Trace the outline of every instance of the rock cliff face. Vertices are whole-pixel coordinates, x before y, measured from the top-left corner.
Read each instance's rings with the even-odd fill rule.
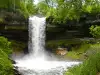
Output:
[[[62,39],[82,37],[90,37],[89,32],[89,28],[92,24],[96,24],[100,23],[98,20],[100,19],[96,18],[96,15],[92,16],[90,15],[88,15],[81,17],[78,23],[76,20],[70,21],[69,21],[65,24],[59,24],[57,25],[49,24],[50,23],[52,22],[48,22],[52,20],[52,18],[48,19],[47,18],[47,22],[48,26],[47,24],[46,31],[46,40],[49,40]],[[26,19],[23,15],[18,13],[19,12],[10,12],[2,10],[2,12],[0,9],[0,35],[2,35],[11,39],[14,39],[12,38],[19,40],[29,41],[28,40],[28,18]],[[95,21],[97,21],[99,22],[97,22]]]
[[[28,27],[28,18],[27,20],[24,16],[17,12],[9,12],[5,10],[0,10],[0,35],[3,36],[7,37],[9,39],[21,41],[27,41],[28,39],[28,32],[27,27],[28,29],[27,25]]]
[[[1,36],[4,36],[11,40],[24,41],[22,42],[26,41],[27,43],[28,39],[28,31],[26,30],[1,30],[0,33]]]
[[[10,24],[11,22],[13,25],[15,21],[16,21],[15,25],[17,22],[19,24],[24,23],[25,24],[27,20],[23,15],[18,12],[11,11],[9,12],[5,10],[0,10],[0,18],[3,20],[2,23]],[[0,23],[1,23],[1,22],[0,21]]]

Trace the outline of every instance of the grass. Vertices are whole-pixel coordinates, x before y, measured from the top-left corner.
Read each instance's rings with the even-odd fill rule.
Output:
[[[72,51],[72,53],[70,52],[68,53],[70,54],[66,55],[76,59],[77,58],[81,57],[77,55],[77,53],[78,52],[84,52],[85,51],[85,54],[89,57],[83,62],[83,63],[77,66],[75,66],[69,69],[65,74],[66,75],[98,75],[96,74],[100,72],[100,63],[99,65],[100,61],[100,44],[90,44],[88,48],[87,46],[86,48],[84,46],[82,47],[80,47],[80,49],[76,52]],[[81,48],[82,48],[84,49],[87,49],[82,51],[82,49]]]
[[[86,60],[81,64],[77,66],[75,66],[71,68],[66,72],[65,71],[64,75],[97,75],[98,72],[100,72],[100,63],[99,65],[100,61],[100,52],[98,53],[97,53],[94,55],[92,55]]]
[[[77,60],[83,60],[88,57],[95,54],[95,53],[100,52],[100,44],[85,44],[83,45],[82,45],[78,48],[73,48],[71,52],[70,50],[65,56],[66,59],[68,57],[75,60],[79,59]]]
[[[85,43],[87,44],[83,44],[77,49],[75,50],[78,52],[85,52],[90,48],[91,44],[89,44]],[[74,49],[73,48],[73,50],[74,50]]]
[[[79,52],[71,51],[67,53],[64,57],[65,58],[67,58],[75,60],[80,60],[81,54],[80,56]]]

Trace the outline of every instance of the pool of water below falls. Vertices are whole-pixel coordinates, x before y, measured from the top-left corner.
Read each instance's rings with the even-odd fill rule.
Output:
[[[69,60],[65,61],[61,61],[55,60],[57,61],[51,60],[53,61],[49,60],[51,61],[47,60],[43,59],[45,58],[36,58],[28,57],[31,59],[25,58],[20,60],[16,60],[17,64],[13,65],[18,67],[18,71],[23,75],[63,75],[64,72],[68,70],[68,68],[73,66],[76,65],[77,65],[81,62],[75,61],[67,61]]]

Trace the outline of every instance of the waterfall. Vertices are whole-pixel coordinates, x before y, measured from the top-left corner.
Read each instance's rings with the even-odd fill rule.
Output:
[[[29,20],[29,46],[30,54],[34,56],[35,57],[41,56],[42,55],[43,57],[44,53],[45,48],[44,50],[45,42],[45,26],[46,28],[45,23],[45,17],[41,17],[33,16],[34,17],[30,17]]]
[[[18,71],[21,73],[23,74],[21,75],[63,75],[63,73],[66,69],[67,71],[67,68],[72,66],[73,65],[79,64],[81,62],[71,61],[57,61],[56,59],[54,60],[46,60],[48,59],[48,55],[45,52],[45,47],[44,49],[45,43],[45,26],[46,28],[45,23],[45,17],[36,16],[30,17],[29,20],[29,44],[28,46],[29,50],[29,54],[25,56],[22,59],[21,57],[17,59],[14,60],[18,63],[13,66],[17,66],[18,67]]]

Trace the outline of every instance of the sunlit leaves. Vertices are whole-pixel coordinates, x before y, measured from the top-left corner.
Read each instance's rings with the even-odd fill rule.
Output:
[[[83,3],[79,0],[75,1],[71,0],[67,1],[68,0],[57,0],[56,3],[57,5],[55,9],[57,9],[54,11],[56,11],[54,15],[55,21],[56,21],[58,22],[58,20],[60,24],[61,22],[65,23],[67,19],[72,19],[70,20],[74,19],[78,19],[80,15],[80,11],[82,10],[80,10],[82,6],[81,3]]]
[[[92,11],[92,6],[90,5],[86,6],[84,6],[83,10],[85,11],[83,12],[87,12],[91,13]]]
[[[44,1],[40,0],[42,1],[36,5],[34,5],[33,0],[1,0],[0,3],[0,7],[2,8],[6,8],[14,10],[12,11],[16,11],[16,10],[23,14],[26,18],[27,17],[36,14],[34,13],[41,14],[47,17],[52,16],[53,16],[55,21],[60,21],[64,22],[68,19],[79,19],[81,15],[85,12],[86,13],[100,13],[100,0],[42,0]]]
[[[16,12],[16,11],[20,13],[26,17],[27,17],[36,13],[35,4],[34,6],[33,0],[1,0],[0,3],[0,8],[5,9],[6,8],[8,12],[8,10],[12,10],[12,11]]]
[[[21,1],[20,2],[20,7],[18,9],[20,12],[21,13],[27,18],[27,17],[35,14],[36,12],[35,5],[34,5],[32,0],[24,0],[26,1],[23,0]]]
[[[20,10],[19,8],[20,13],[24,14],[25,18],[26,17],[29,15],[28,11],[24,2],[21,2],[20,5]]]
[[[81,9],[85,12],[92,13],[99,13],[100,11],[100,1],[98,0],[85,0],[84,4],[82,8],[84,9]]]
[[[95,25],[97,26],[92,25],[90,28],[90,35],[91,33],[94,37],[99,38],[100,36],[100,26]]]
[[[49,8],[46,2],[43,1],[41,2],[37,5],[38,13],[45,15],[47,14],[45,13],[47,13]]]
[[[47,12],[48,14],[46,14],[47,15],[50,14],[49,15],[54,17],[54,19],[53,21],[59,22],[59,23],[63,22],[63,23],[67,21],[68,18],[68,20],[71,19],[69,20],[76,19],[76,20],[80,19],[81,15],[83,15],[83,13],[99,13],[100,11],[100,1],[98,0],[45,0],[48,7],[48,9],[42,8],[45,9],[45,13]],[[55,7],[54,5],[52,9],[51,5],[52,7],[51,3],[53,3],[53,6],[55,3]],[[44,11],[43,9],[42,11]],[[53,9],[54,8],[56,9]]]

